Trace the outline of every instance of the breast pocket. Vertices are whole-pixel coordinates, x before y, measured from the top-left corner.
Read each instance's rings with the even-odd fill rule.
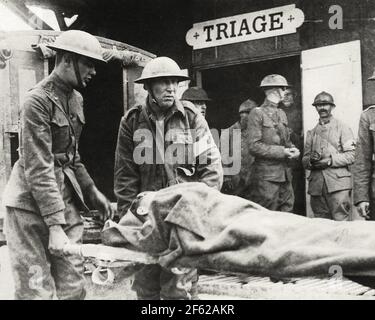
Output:
[[[70,137],[70,132],[69,123],[65,115],[60,112],[56,112],[53,117],[51,121],[52,146],[52,150],[54,153],[63,152],[64,152],[65,148],[69,145]]]
[[[263,142],[265,142],[266,144],[275,145],[273,144],[277,145],[280,144],[280,138],[275,127],[275,123],[269,118],[264,116],[262,125],[263,127]]]

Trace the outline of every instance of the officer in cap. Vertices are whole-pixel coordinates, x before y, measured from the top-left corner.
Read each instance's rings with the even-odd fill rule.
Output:
[[[52,73],[28,92],[21,110],[21,123],[19,159],[14,166],[4,194],[4,202],[7,211],[6,224],[7,239],[15,285],[15,299],[53,299],[55,295],[60,299],[83,299],[85,295],[83,270],[83,261],[80,257],[62,254],[65,244],[82,242],[83,222],[80,214],[81,210],[88,211],[87,204],[101,211],[103,220],[112,216],[113,212],[109,201],[96,187],[81,161],[78,149],[78,143],[84,120],[82,95],[75,89],[86,87],[95,75],[95,62],[103,62],[99,40],[84,31],[71,30],[62,33],[49,47],[56,51],[55,67]],[[40,281],[33,281],[37,275]]]
[[[207,94],[205,90],[201,88],[197,87],[191,87],[187,89],[186,89],[182,95],[181,100],[186,100],[192,102],[195,106],[201,113],[205,118],[206,116],[207,107],[206,103],[212,99],[209,99]]]
[[[248,99],[241,103],[238,112],[239,116],[239,120],[226,130],[229,130],[229,148],[230,152],[233,156],[233,161],[237,161],[241,163],[241,168],[239,173],[235,175],[226,175],[224,178],[224,182],[222,192],[239,196],[249,200],[251,176],[251,168],[255,158],[250,154],[248,146],[248,136],[247,125],[250,111],[258,106],[256,102],[250,99]],[[233,142],[235,130],[241,133],[241,144],[240,149],[234,149],[235,146]]]
[[[354,162],[355,150],[354,136],[350,128],[345,124],[333,117],[332,111],[335,107],[334,99],[331,94],[323,91],[316,96],[313,103],[319,115],[319,120],[317,125],[311,130],[307,132],[306,140],[302,162],[305,169],[312,170],[308,179],[309,182],[308,191],[311,197],[311,207],[315,217],[332,219],[338,221],[349,220],[351,215],[351,192],[352,188],[351,173],[348,168]]]
[[[255,157],[252,175],[253,179],[253,183],[250,194],[250,199],[271,210],[291,212],[293,208],[294,202],[294,194],[292,186],[292,174],[289,165],[289,160],[298,158],[300,153],[290,140],[290,132],[286,115],[284,111],[278,107],[284,97],[286,89],[290,86],[282,75],[272,74],[263,78],[260,85],[266,96],[263,104],[259,107],[253,109],[250,113],[248,122],[249,148],[251,154]]]
[[[176,94],[179,82],[189,79],[181,70],[175,61],[167,57],[158,57],[147,63],[136,83],[142,83],[148,94],[145,102],[130,109],[121,121],[119,131],[115,159],[115,183],[114,187],[118,202],[118,208],[120,216],[124,216],[139,193],[146,191],[156,191],[171,185],[183,182],[202,182],[218,190],[222,187],[223,176],[220,153],[214,142],[206,121],[191,102],[177,99]],[[147,265],[135,275],[133,287],[137,294],[138,299],[188,299],[197,297],[196,292],[197,273],[191,274],[192,288],[178,286],[178,277],[169,270],[158,265]],[[152,154],[147,158],[142,158],[141,154]],[[177,157],[172,156],[176,153]]]

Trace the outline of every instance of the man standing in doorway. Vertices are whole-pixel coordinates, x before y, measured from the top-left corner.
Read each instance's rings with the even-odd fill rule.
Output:
[[[282,76],[277,74],[271,74],[262,79],[260,86],[264,91],[266,96],[265,100],[261,106],[254,109],[250,112],[248,124],[249,146],[250,153],[255,157],[253,168],[253,184],[251,188],[250,199],[255,202],[271,210],[291,212],[294,204],[294,194],[292,186],[292,174],[289,165],[289,160],[298,158],[300,153],[290,140],[290,133],[287,118],[284,111],[278,108],[280,101],[283,100],[286,90],[289,86],[286,79]]]
[[[103,61],[100,43],[94,36],[82,31],[72,30],[62,33],[49,47],[56,51],[55,67],[51,75],[36,85],[27,95],[21,111],[21,125],[19,159],[14,166],[4,194],[4,204],[7,210],[6,223],[6,233],[15,285],[15,299],[53,299],[55,294],[60,299],[83,299],[85,295],[83,269],[83,260],[79,257],[63,254],[63,248],[68,242],[77,243],[81,242],[83,233],[83,220],[80,214],[81,209],[88,211],[85,201],[100,211],[104,220],[113,214],[109,201],[97,188],[81,162],[78,150],[78,143],[84,122],[83,103],[82,96],[74,89],[85,88],[96,73],[95,62]]]
[[[176,62],[167,57],[158,57],[149,62],[145,67],[140,78],[135,81],[143,84],[148,93],[145,103],[131,108],[121,120],[118,137],[115,160],[115,191],[118,201],[118,210],[121,217],[130,209],[132,203],[137,200],[137,195],[144,191],[155,191],[182,182],[202,182],[218,190],[222,187],[223,176],[220,153],[214,142],[206,121],[200,113],[191,102],[177,100],[176,95],[179,81],[183,81],[188,79],[181,71]],[[191,289],[177,285],[178,277],[169,270],[158,265],[148,265],[136,273],[132,289],[136,291],[138,299],[188,299],[197,297],[197,273],[191,273],[191,279],[187,283],[192,283]],[[182,157],[168,158],[168,152],[172,148],[182,151]],[[151,152],[151,159],[140,159],[139,154]]]
[[[239,196],[248,199],[250,194],[251,176],[252,166],[255,158],[249,153],[248,132],[247,128],[250,111],[258,106],[256,102],[250,99],[248,99],[241,103],[238,111],[240,119],[234,124],[228,128],[229,132],[229,149],[233,155],[233,157],[241,157],[241,168],[239,173],[235,175],[228,175],[224,177],[224,182],[222,192]],[[233,138],[234,130],[240,130],[241,134],[241,148],[238,150],[234,149]]]
[[[297,97],[297,91],[293,88],[287,88],[284,97],[279,106],[286,114],[288,121],[288,125],[290,132],[290,140],[299,150],[303,150],[302,120],[302,113],[301,106],[296,103]],[[300,214],[305,214],[305,185],[304,170],[300,157],[299,157],[290,162],[290,166],[292,171],[292,183],[295,195],[295,200],[293,212]]]
[[[302,161],[305,169],[312,170],[309,179],[309,185],[308,192],[311,197],[311,207],[315,217],[324,218],[328,218],[339,221],[349,220],[351,215],[351,194],[352,186],[351,173],[348,168],[354,162],[355,150],[355,143],[353,134],[350,128],[346,125],[332,116],[332,110],[336,107],[332,95],[323,91],[316,96],[313,103],[319,115],[319,122],[313,129],[307,132],[306,142]]]
[[[197,87],[191,87],[187,89],[186,89],[182,95],[181,100],[184,100],[192,102],[196,108],[200,111],[204,118],[205,116],[206,118],[207,108],[207,102],[211,100],[212,99],[209,99],[207,94],[205,90],[201,88]]]

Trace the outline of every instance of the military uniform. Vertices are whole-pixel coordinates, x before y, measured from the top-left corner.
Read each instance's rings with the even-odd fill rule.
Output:
[[[249,199],[269,209],[289,212],[293,210],[294,196],[292,185],[292,176],[290,167],[284,153],[284,149],[294,147],[290,140],[290,136],[287,118],[284,111],[278,108],[277,104],[265,99],[264,103],[250,112],[248,124],[249,149],[255,158],[253,166],[253,182]]]
[[[375,106],[371,106],[362,112],[359,124],[358,138],[357,142],[355,158],[355,162],[352,168],[353,176],[353,188],[354,204],[358,204],[361,202],[370,202],[370,216],[371,220],[375,220],[375,177],[373,168],[375,156]]]
[[[324,122],[320,119],[318,124],[311,130],[307,132],[304,154],[302,161],[305,169],[312,170],[308,178],[309,182],[308,192],[311,196],[311,206],[314,213],[315,217],[326,218],[332,218],[340,221],[345,220],[349,220],[351,213],[351,192],[352,186],[351,173],[348,167],[354,162],[355,148],[355,144],[353,134],[350,128],[346,125],[333,117]],[[311,165],[310,158],[312,153],[319,154],[322,158],[331,157],[332,165],[325,169],[313,169]]]
[[[206,121],[196,108],[189,102],[176,100],[174,105],[169,109],[162,122],[158,121],[147,98],[147,103],[132,108],[121,120],[118,137],[115,159],[115,191],[118,201],[118,210],[121,216],[125,214],[139,193],[146,191],[156,191],[171,185],[183,182],[203,182],[210,186],[220,190],[222,183],[223,177],[220,153],[213,140]],[[149,265],[140,270],[135,276],[133,288],[137,293],[139,299],[189,299],[189,289],[177,287],[177,277],[167,269],[163,268],[158,265]],[[174,161],[165,156],[165,162],[158,162],[156,158],[169,154],[167,150],[180,149],[182,157],[176,157]],[[137,162],[137,156],[144,151],[145,153],[153,155],[151,161]],[[159,142],[162,138],[163,142],[159,147],[155,141]]]
[[[16,288],[16,299],[49,299],[53,297],[55,288],[58,299],[82,299],[85,295],[82,259],[72,256],[59,257],[50,255],[48,248],[49,231],[48,226],[62,223],[65,232],[72,243],[81,241],[83,232],[83,221],[80,215],[80,210],[88,210],[84,202],[82,191],[94,184],[80,160],[78,149],[78,141],[85,121],[83,111],[83,100],[81,94],[66,85],[54,72],[28,93],[22,108],[19,159],[14,166],[3,197],[4,204],[7,208],[6,225],[7,238]],[[29,285],[34,279],[40,279],[35,285]]]
[[[254,156],[249,152],[248,137],[248,130],[242,130],[241,127],[240,122],[238,121],[226,130],[229,130],[229,145],[230,151],[233,155],[233,157],[240,155],[241,160],[241,165],[240,172],[235,175],[229,175],[225,176],[223,188],[222,192],[229,194],[236,195],[244,198],[249,200],[250,196],[250,191],[252,166],[254,162]],[[233,140],[233,136],[234,130],[241,130],[241,145],[240,150],[234,149]],[[238,159],[233,160],[238,162]]]
[[[293,212],[298,214],[305,215],[305,171],[302,165],[301,157],[299,157],[289,162],[292,170],[293,181],[292,183],[294,191],[295,197],[294,207]],[[284,107],[281,103],[281,107],[286,114],[288,121],[288,126],[290,129],[290,139],[295,146],[300,150],[303,150],[302,120],[302,112],[300,107],[295,104],[289,107]]]

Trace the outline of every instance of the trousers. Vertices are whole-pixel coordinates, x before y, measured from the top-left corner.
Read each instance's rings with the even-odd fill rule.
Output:
[[[259,179],[255,179],[257,180],[253,181],[250,193],[250,200],[255,202],[264,207],[270,210],[277,211],[292,212],[294,204],[294,193],[291,181],[280,182],[276,182]]]
[[[324,182],[322,194],[321,196],[311,196],[311,200],[310,202],[314,217],[319,218],[323,218],[332,219],[338,221],[346,221],[350,220],[352,209],[351,193],[351,189],[347,190],[342,190],[334,192],[328,193],[327,187]]]
[[[151,265],[146,265],[135,274],[132,289],[136,292],[138,300],[189,300],[198,299],[197,290],[198,274],[196,269],[192,269],[190,273],[179,275],[180,274],[175,274],[170,270],[162,267],[159,265],[153,264]]]
[[[49,234],[48,228],[40,214],[22,209],[10,207],[6,207],[6,237],[9,250],[11,266],[15,284],[15,299],[20,300],[48,300],[56,298],[60,299],[73,300],[84,299],[86,294],[85,287],[85,279],[83,275],[84,267],[82,258],[71,255],[65,255],[62,257],[51,255],[48,250]],[[62,227],[72,243],[81,243],[83,234],[83,221],[78,208],[75,203],[72,187],[64,182],[63,193],[64,200],[66,207],[65,211],[66,225]]]

